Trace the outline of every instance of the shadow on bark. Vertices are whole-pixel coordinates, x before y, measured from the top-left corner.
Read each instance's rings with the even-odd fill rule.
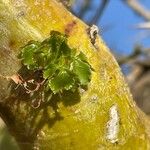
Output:
[[[11,81],[8,88],[12,88],[9,96],[6,100],[5,103],[1,103],[0,106],[0,111],[1,109],[0,115],[3,119],[8,127],[12,127],[8,130],[16,137],[16,139],[20,145],[21,149],[32,149],[43,127],[47,124],[50,129],[57,121],[61,121],[65,118],[59,113],[58,109],[58,104],[62,102],[65,107],[69,106],[74,105],[79,102],[80,102],[80,94],[78,89],[75,91],[65,91],[60,94],[54,94],[50,91],[46,91],[43,99],[42,100],[43,88],[42,86],[38,91],[28,94],[22,85],[18,85],[12,81]],[[22,67],[18,72],[18,74],[22,76],[23,79],[27,80],[33,77],[38,81],[39,80],[43,80],[40,78],[40,72],[37,72],[33,74],[30,73],[26,68]],[[36,108],[32,105],[38,105],[35,103],[39,103],[40,100],[40,105]],[[33,88],[35,87],[30,87]]]

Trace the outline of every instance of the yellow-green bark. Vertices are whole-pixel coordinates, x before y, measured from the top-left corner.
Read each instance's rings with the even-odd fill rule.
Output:
[[[47,150],[52,149],[56,150],[63,149],[75,149],[73,150],[83,149],[150,149],[149,127],[149,122],[145,116],[138,109],[133,102],[132,97],[124,80],[118,65],[101,38],[97,38],[96,43],[96,48],[92,44],[87,32],[88,26],[70,13],[59,3],[54,0],[0,0],[0,84],[0,115],[6,123],[10,131],[19,143],[22,149],[29,149],[38,148],[41,150]],[[94,70],[92,74],[92,79],[86,91],[81,91],[80,95],[73,94],[71,95],[62,95],[63,100],[59,102],[59,97],[53,96],[50,104],[43,105],[37,109],[32,108],[30,104],[31,102],[27,95],[25,93],[21,93],[17,96],[18,91],[10,86],[10,82],[3,78],[3,76],[11,76],[17,73],[21,66],[17,56],[20,47],[25,45],[29,40],[37,40],[41,41],[47,37],[48,37],[51,30],[53,30],[68,34],[68,40],[70,47],[75,48],[79,51],[83,51],[87,57]],[[114,116],[111,118],[110,110],[115,106],[116,110],[113,114],[117,115],[117,121]],[[107,135],[113,133],[108,129],[117,130],[114,136],[110,140]],[[112,126],[112,128],[107,126],[109,122]],[[111,124],[111,120],[115,122]]]

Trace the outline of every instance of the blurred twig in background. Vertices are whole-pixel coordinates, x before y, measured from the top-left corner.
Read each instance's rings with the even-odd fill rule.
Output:
[[[87,22],[89,25],[96,24],[101,18],[105,9],[108,4],[110,0],[102,0],[98,2],[100,3],[99,4],[97,9],[94,8],[95,11],[93,13],[93,17],[89,17],[88,21]],[[84,0],[81,2],[80,0],[80,4],[83,4],[79,7],[81,7],[78,13],[76,14],[76,12],[72,12],[74,13],[78,16],[78,17],[83,19],[87,12],[91,9],[93,8],[91,7],[93,2],[92,0]]]
[[[79,13],[78,17],[81,18],[83,18],[86,12],[90,9],[92,1],[90,0],[85,0],[84,2],[83,0],[83,5],[82,5],[80,10]]]
[[[134,49],[134,50],[132,54],[128,56],[122,57],[118,57],[118,63],[121,65],[128,64],[131,68],[131,70],[129,74],[127,74],[126,78],[129,84],[133,95],[138,105],[145,113],[150,114],[150,77],[150,50],[149,48],[145,48],[138,46]]]
[[[130,7],[131,7],[132,10],[136,13],[142,17],[147,21],[149,21],[150,19],[150,11],[147,9],[140,3],[139,2],[138,0],[122,0]]]
[[[100,5],[96,11],[94,17],[91,19],[90,24],[96,24],[100,19],[103,14],[104,11],[109,1],[110,0],[102,0],[102,3],[101,1]]]
[[[133,11],[144,19],[145,20],[149,22],[141,23],[136,26],[137,28],[150,29],[150,21],[149,23],[150,19],[150,10],[146,9],[142,4],[143,3],[141,3],[137,0],[123,0]]]
[[[150,22],[143,22],[145,23],[141,23],[135,26],[136,28],[143,29],[150,29]]]

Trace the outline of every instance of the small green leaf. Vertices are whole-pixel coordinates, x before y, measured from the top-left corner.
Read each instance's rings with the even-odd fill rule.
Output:
[[[80,52],[80,54],[76,56],[77,58],[83,61],[87,62],[87,58],[83,52]]]
[[[63,56],[64,55],[66,57],[71,56],[71,50],[69,46],[67,44],[65,40],[61,45],[60,48],[60,50]]]
[[[43,69],[44,68],[46,63],[46,59],[45,54],[41,52],[41,53],[36,54],[38,53],[33,54],[35,55],[33,56],[37,66],[38,66],[39,69]]]
[[[61,71],[63,72],[59,72],[59,74],[53,78],[53,79],[49,81],[49,86],[54,93],[56,93],[62,91],[63,89],[68,90],[72,88],[74,86],[75,82],[71,74],[70,74],[66,71]]]
[[[50,64],[47,68],[47,70],[46,68],[43,72],[43,78],[46,79],[50,77],[54,74],[57,69],[55,65],[54,64]]]
[[[91,66],[87,63],[83,61],[82,61],[79,59],[75,59],[74,63],[73,64],[73,71],[77,76],[79,80],[79,81],[81,84],[82,85],[87,85],[88,83],[91,79]]]
[[[42,42],[32,41],[22,48],[19,58],[21,58],[22,62],[22,64],[26,66],[29,71],[36,74],[36,78],[37,76],[36,72],[40,70],[41,73],[39,79],[46,82],[44,82],[44,87],[46,87],[46,91],[50,91],[54,94],[68,90],[76,91],[79,86],[85,85],[85,86],[90,82],[91,78],[91,72],[93,71],[90,64],[89,64],[85,55],[82,51],[77,56],[76,51],[76,49],[72,48],[70,48],[67,42],[67,36],[56,31],[52,31],[49,37],[43,41]],[[34,78],[33,80],[37,81],[39,80]]]
[[[38,42],[34,42],[33,40],[33,42],[29,44],[22,48],[20,58],[22,58],[22,63],[27,66],[28,69],[32,69],[37,68],[36,62],[34,58],[34,54],[38,48],[39,44]]]

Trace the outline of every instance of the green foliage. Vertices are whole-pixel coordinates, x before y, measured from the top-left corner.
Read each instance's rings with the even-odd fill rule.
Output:
[[[91,79],[91,73],[92,69],[90,65],[87,61],[87,59],[85,55],[81,52],[78,54],[76,54],[76,50],[69,47],[67,43],[67,36],[55,31],[52,31],[49,38],[48,38],[41,42],[34,41],[30,41],[27,45],[22,48],[19,57],[22,61],[22,64],[27,67],[28,70],[32,72],[42,71],[42,77],[43,81],[47,81],[43,84],[45,84],[46,89],[50,90],[55,94],[61,92],[65,90],[70,90],[75,91],[78,87],[83,86],[87,86]]]

